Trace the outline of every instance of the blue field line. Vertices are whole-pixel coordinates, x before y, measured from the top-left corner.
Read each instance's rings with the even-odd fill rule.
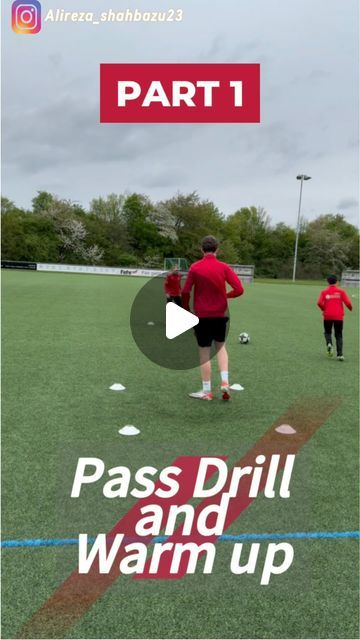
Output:
[[[307,539],[332,539],[355,538],[360,538],[360,531],[319,532],[300,532],[278,533],[247,533],[234,535],[230,534],[223,534],[217,539],[222,542],[243,542],[267,540]],[[0,547],[6,548],[43,547],[78,545],[78,538],[63,538],[59,539],[35,539],[13,540],[5,540],[0,542]],[[150,543],[157,543],[166,542],[170,536],[157,536],[152,539]],[[97,539],[89,536],[88,543],[91,544]]]

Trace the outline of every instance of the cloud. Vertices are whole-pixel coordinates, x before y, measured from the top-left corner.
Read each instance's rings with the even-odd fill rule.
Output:
[[[137,159],[141,167],[148,153],[156,149],[160,156],[169,145],[179,144],[184,138],[182,128],[168,125],[100,125],[97,103],[78,100],[68,94],[43,107],[25,110],[6,117],[3,124],[4,136],[3,144],[4,148],[5,165],[26,173],[33,174],[50,167],[98,163],[127,162]],[[165,159],[163,167],[164,172],[168,164]]]
[[[27,206],[38,189],[56,189],[62,196],[87,202],[95,195],[137,189],[155,199],[168,197],[177,192],[198,189],[202,197],[212,199],[227,214],[246,203],[261,202],[273,218],[295,224],[298,195],[297,172],[307,172],[315,178],[307,186],[303,201],[304,216],[313,217],[324,211],[343,210],[348,220],[355,215],[358,178],[356,71],[357,28],[354,18],[355,2],[348,1],[339,12],[337,0],[303,0],[301,13],[296,4],[280,0],[227,1],[183,0],[186,21],[165,30],[162,25],[105,25],[97,30],[61,25],[46,28],[34,39],[12,37],[11,30],[3,31],[7,50],[3,73],[3,186],[8,196],[23,206]],[[99,120],[99,62],[148,62],[155,57],[160,62],[261,62],[261,125],[100,125]],[[102,9],[100,0],[93,0],[94,11]],[[342,42],[343,46],[334,49],[333,42]],[[139,0],[139,8],[146,5],[146,0]],[[70,7],[72,0],[63,0]]]
[[[49,60],[54,69],[58,69],[60,66],[63,60],[63,55],[59,52],[55,52],[50,54],[49,55]]]
[[[356,198],[348,197],[344,197],[338,202],[336,206],[339,211],[348,209],[357,208],[359,204],[358,200]]]

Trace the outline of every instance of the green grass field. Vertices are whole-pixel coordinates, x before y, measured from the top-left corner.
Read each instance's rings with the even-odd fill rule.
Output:
[[[77,501],[69,497],[78,456],[102,457],[107,468],[123,464],[135,470],[146,464],[162,469],[180,455],[228,455],[232,463],[249,449],[294,400],[310,396],[341,396],[342,404],[297,456],[289,500],[268,500],[261,494],[233,525],[228,533],[319,531],[349,531],[358,529],[358,342],[358,290],[350,290],[355,311],[346,315],[344,335],[345,363],[326,358],[320,313],[316,306],[318,289],[310,285],[256,283],[247,287],[244,297],[231,303],[231,325],[228,341],[232,382],[241,382],[246,391],[234,393],[230,403],[192,401],[186,394],[199,388],[199,371],[176,372],[163,369],[145,359],[132,340],[128,319],[133,298],[145,281],[137,278],[20,272],[3,273],[3,539],[62,538],[108,531],[136,500],[105,500],[101,484],[88,487]],[[260,588],[259,566],[254,575],[231,575],[229,568],[231,543],[218,542],[214,574],[205,576],[199,571],[178,581],[141,581],[122,576],[68,633],[68,638],[358,638],[358,544],[355,539],[327,540],[294,540],[295,559],[289,570]],[[28,618],[43,604],[77,564],[77,547],[4,549],[2,595],[3,638],[14,638]],[[123,438],[117,430],[126,424],[135,424],[142,432],[135,438]],[[236,338],[242,330],[251,334],[251,345],[240,346]],[[127,386],[124,393],[110,392],[108,386],[117,381]],[[268,545],[261,543],[261,559]]]

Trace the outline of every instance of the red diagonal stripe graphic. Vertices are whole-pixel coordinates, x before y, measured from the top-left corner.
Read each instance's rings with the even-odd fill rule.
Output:
[[[215,542],[218,536],[204,536],[199,533],[196,525],[199,514],[207,505],[219,505],[222,497],[229,489],[231,478],[231,472],[235,467],[256,466],[256,457],[261,454],[266,455],[266,462],[262,465],[263,471],[258,494],[265,488],[266,480],[272,455],[279,454],[280,458],[277,473],[283,469],[286,461],[286,456],[290,454],[296,454],[315,432],[327,419],[340,403],[338,398],[328,400],[310,399],[305,403],[297,403],[291,406],[270,428],[251,450],[234,465],[228,474],[228,479],[222,491],[212,497],[203,499],[195,510],[195,515],[191,535],[183,536],[183,525],[181,524],[167,542],[180,543],[190,542],[200,545],[206,542]],[[178,573],[170,573],[172,557],[172,550],[164,553],[161,557],[158,569],[154,575],[149,572],[151,559],[147,561],[143,573],[134,575],[134,579],[160,579],[178,579],[186,575],[188,557],[183,555],[180,564]],[[256,498],[250,498],[249,494],[252,476],[247,475],[242,477],[237,495],[230,499],[224,526],[224,532]],[[285,436],[275,430],[282,423],[292,425],[296,430],[296,434]]]
[[[93,564],[92,569],[88,574],[80,575],[77,568],[22,628],[18,637],[25,638],[61,638],[69,628],[78,621],[119,575],[118,563],[125,554],[121,548],[109,574],[99,575],[97,562]],[[286,412],[276,420],[267,432],[235,466],[254,465],[256,456],[263,453],[267,458],[267,463],[272,454],[280,454],[282,467],[287,454],[296,454],[340,404],[340,399],[305,399],[290,406]],[[163,509],[163,524],[165,523],[171,504],[185,504],[192,496],[199,464],[201,458],[179,457],[172,465],[181,467],[184,478],[184,484],[180,483],[180,490],[173,500],[161,500],[154,495],[145,500],[140,500],[113,528],[108,534],[109,540],[117,533],[122,533],[129,537],[134,536],[136,524],[140,517],[140,509],[147,504],[159,504]],[[231,500],[224,530],[241,514],[252,501],[246,495],[249,488],[244,477],[241,486],[241,494]],[[158,575],[146,574],[134,577],[141,578],[179,578],[185,574],[187,563],[183,562],[177,575],[169,574],[170,564],[169,560],[164,554]],[[289,436],[278,434],[274,428],[283,423],[288,423],[296,428],[296,434]],[[221,498],[220,494],[207,500],[203,500],[196,508],[196,518],[207,504],[218,504]],[[168,541],[189,541],[189,536],[183,537],[181,525]],[[205,538],[195,532],[191,536],[191,542],[203,543]],[[229,487],[227,482],[223,492]],[[266,477],[266,465],[263,477]],[[207,541],[211,541],[211,537],[206,537]],[[150,540],[144,539],[145,545]],[[157,482],[156,489],[161,484]],[[210,471],[208,478],[212,475]],[[148,562],[145,572],[149,566]]]
[[[94,561],[91,570],[86,574],[79,574],[77,567],[55,592],[45,603],[30,619],[21,630],[18,637],[25,638],[37,637],[56,638],[62,637],[68,628],[74,625],[119,576],[119,563],[126,553],[122,544],[117,554],[111,570],[108,574],[99,574],[98,560]],[[163,526],[166,522],[170,506],[185,504],[192,497],[201,456],[183,456],[176,459],[170,466],[177,466],[182,470],[179,476],[179,492],[171,498],[161,498],[153,494],[147,498],[139,500],[119,521],[107,535],[107,543],[111,544],[115,535],[121,533],[130,538],[138,537],[135,532],[135,527],[141,516],[141,508],[149,504],[159,504],[163,510]],[[164,485],[158,480],[155,485],[154,492]],[[150,544],[151,538],[140,538],[144,544]],[[214,471],[208,474],[209,479]]]

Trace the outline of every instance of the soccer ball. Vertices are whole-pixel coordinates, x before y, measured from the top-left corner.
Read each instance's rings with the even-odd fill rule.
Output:
[[[238,341],[239,339],[240,344],[248,344],[250,341],[250,337],[248,333],[244,332],[242,332],[239,336]]]

